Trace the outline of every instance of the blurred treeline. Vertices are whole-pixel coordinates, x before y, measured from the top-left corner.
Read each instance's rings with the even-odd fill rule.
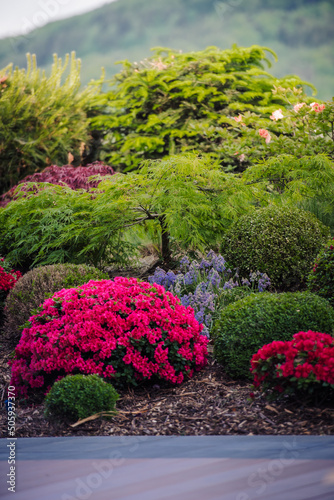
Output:
[[[91,12],[68,19],[50,23],[27,34],[23,31],[21,36],[0,40],[0,69],[12,62],[20,67],[26,67],[26,52],[36,53],[39,67],[51,68],[53,52],[61,56],[74,50],[83,62],[81,79],[83,83],[99,78],[102,65],[108,78],[119,71],[119,66],[115,66],[115,62],[125,59],[137,61],[150,56],[150,49],[158,45],[184,51],[201,50],[212,44],[222,49],[229,48],[234,42],[240,46],[249,46],[253,44],[268,46],[278,54],[278,60],[271,72],[276,76],[295,74],[315,85],[320,99],[330,99],[334,93],[334,0],[306,0],[167,0],[118,0]]]

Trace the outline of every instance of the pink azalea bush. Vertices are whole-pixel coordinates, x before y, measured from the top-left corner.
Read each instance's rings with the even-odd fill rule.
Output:
[[[24,329],[12,363],[12,375],[11,384],[15,385],[20,394],[27,395],[35,389],[46,389],[55,381],[68,374],[96,374],[119,385],[130,384],[136,385],[138,381],[155,377],[178,385],[187,377],[191,377],[195,370],[199,370],[207,364],[207,338],[201,334],[203,327],[195,318],[193,308],[182,306],[178,298],[168,292],[161,286],[139,281],[133,278],[117,277],[113,280],[90,281],[80,287],[61,290],[45,301],[39,312],[30,318],[30,326]]]
[[[309,331],[296,333],[291,341],[275,341],[262,347],[251,359],[251,371],[254,376],[254,387],[258,388],[264,392],[268,392],[271,397],[275,398],[281,395],[298,393],[316,395],[324,392],[328,394],[334,390],[334,336],[324,333]]]

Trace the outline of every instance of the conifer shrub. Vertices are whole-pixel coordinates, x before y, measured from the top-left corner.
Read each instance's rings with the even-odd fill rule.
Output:
[[[6,299],[5,306],[5,314],[4,331],[13,344],[18,342],[21,334],[23,325],[27,322],[33,313],[45,300],[59,290],[70,288],[84,284],[91,280],[108,279],[107,274],[93,267],[85,265],[65,264],[55,264],[36,268],[23,275],[23,276],[10,291]]]
[[[138,63],[123,62],[123,70],[113,78],[110,90],[96,101],[96,108],[102,112],[92,119],[92,127],[103,135],[102,156],[120,171],[136,170],[144,159],[156,159],[195,150],[201,153],[209,153],[217,159],[224,169],[241,171],[261,158],[270,154],[271,148],[259,133],[263,129],[270,139],[269,129],[274,139],[277,127],[276,120],[269,117],[278,109],[284,110],[302,99],[309,103],[313,99],[303,94],[303,82],[296,76],[288,76],[278,79],[266,72],[265,65],[271,66],[269,55],[276,56],[272,50],[254,45],[250,47],[238,47],[234,45],[231,49],[221,50],[216,47],[209,47],[202,51],[183,53],[175,50],[156,48],[152,57]],[[291,136],[291,124],[282,131],[280,125],[277,135]],[[277,89],[284,91],[292,88],[298,92],[288,96]],[[280,139],[271,143],[285,143]]]
[[[184,307],[177,298],[161,286],[139,281],[133,278],[117,277],[113,280],[92,281],[79,287],[57,292],[50,298],[45,301],[40,311],[31,317],[15,350],[15,358],[11,361],[12,371],[12,383],[17,388],[18,394],[28,396],[44,389],[53,384],[58,378],[70,374],[88,374],[95,373],[118,386],[136,385],[141,381],[153,379],[162,380],[172,384],[178,384],[206,365],[208,340],[201,332],[203,328],[195,318],[193,309]]]
[[[257,270],[267,273],[273,286],[287,291],[292,287],[298,287],[304,284],[310,268],[315,257],[329,236],[331,230],[310,213],[294,207],[271,205],[267,207],[258,209],[249,214],[243,215],[227,231],[223,238],[221,251],[224,255],[228,255],[230,264],[238,268],[241,275]]]
[[[334,238],[326,244],[314,261],[312,269],[308,277],[308,289],[320,296],[326,298],[334,307]]]
[[[331,335],[334,330],[334,310],[325,299],[309,292],[289,292],[278,294],[265,292],[260,294],[252,294],[228,306],[220,311],[219,317],[214,324],[211,334],[214,339],[214,356],[232,378],[250,378],[250,361],[252,356],[264,345],[274,341],[281,341],[290,340],[296,332],[310,330],[324,332]]]
[[[87,375],[78,374],[76,375],[68,375],[60,380],[56,381],[48,393],[45,399],[45,410],[44,414],[47,419],[74,420],[83,419],[100,412],[109,412],[114,410],[116,402],[119,398],[119,395],[111,384],[106,382],[97,375],[93,374]]]
[[[115,174],[113,168],[100,162],[95,162],[84,166],[75,167],[71,165],[65,165],[60,167],[56,165],[52,165],[46,168],[42,172],[38,172],[27,176],[19,182],[20,189],[26,191],[29,195],[43,188],[41,185],[33,185],[30,183],[49,183],[59,185],[66,185],[75,190],[82,189],[86,191],[92,188],[96,188],[101,180],[101,177]],[[16,198],[16,189],[18,186],[14,186],[6,193],[0,196],[0,206],[6,206],[11,200]]]
[[[48,165],[57,164],[65,164],[70,156],[76,164],[80,163],[85,149],[89,151],[91,141],[88,116],[92,97],[99,92],[99,87],[90,85],[84,91],[80,87],[80,62],[73,51],[71,57],[67,54],[64,64],[55,54],[50,76],[46,76],[37,66],[36,57],[28,54],[27,59],[27,70],[16,68],[11,64],[0,71],[0,89],[1,93],[0,106],[0,149],[1,153],[0,164],[0,193],[6,192],[21,179],[27,175],[32,174],[43,169]]]

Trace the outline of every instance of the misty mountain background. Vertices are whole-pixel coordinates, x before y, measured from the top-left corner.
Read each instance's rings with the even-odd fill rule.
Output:
[[[24,35],[0,40],[0,69],[13,62],[15,66],[26,67],[26,53],[36,53],[39,67],[49,69],[52,63],[52,56],[55,52],[61,57],[74,50],[82,62],[81,76],[84,84],[99,77],[104,66],[108,79],[122,68],[114,62],[122,60],[139,61],[152,55],[150,49],[157,46],[166,47],[185,52],[204,49],[208,46],[216,46],[222,49],[230,48],[233,43],[247,47],[255,44],[269,47],[277,53],[278,60],[269,71],[279,77],[294,73],[314,85],[318,90],[317,98],[325,100],[331,99],[334,93],[334,0],[167,0],[118,0],[93,11],[51,23]]]

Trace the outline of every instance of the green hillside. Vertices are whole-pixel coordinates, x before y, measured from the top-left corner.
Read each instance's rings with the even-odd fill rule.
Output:
[[[12,62],[21,67],[26,67],[26,52],[36,53],[39,66],[48,68],[52,61],[52,54],[56,52],[61,56],[74,50],[82,60],[82,81],[99,78],[103,65],[109,77],[120,69],[114,63],[122,59],[140,60],[150,55],[150,47],[162,46],[184,51],[201,50],[211,45],[224,49],[235,43],[241,46],[256,44],[272,48],[278,54],[278,61],[270,71],[276,76],[295,74],[313,83],[318,90],[318,98],[329,99],[334,95],[334,2],[318,0],[234,0],[153,0],[119,0],[94,11],[65,20],[54,22],[23,36],[0,40],[0,68]]]

